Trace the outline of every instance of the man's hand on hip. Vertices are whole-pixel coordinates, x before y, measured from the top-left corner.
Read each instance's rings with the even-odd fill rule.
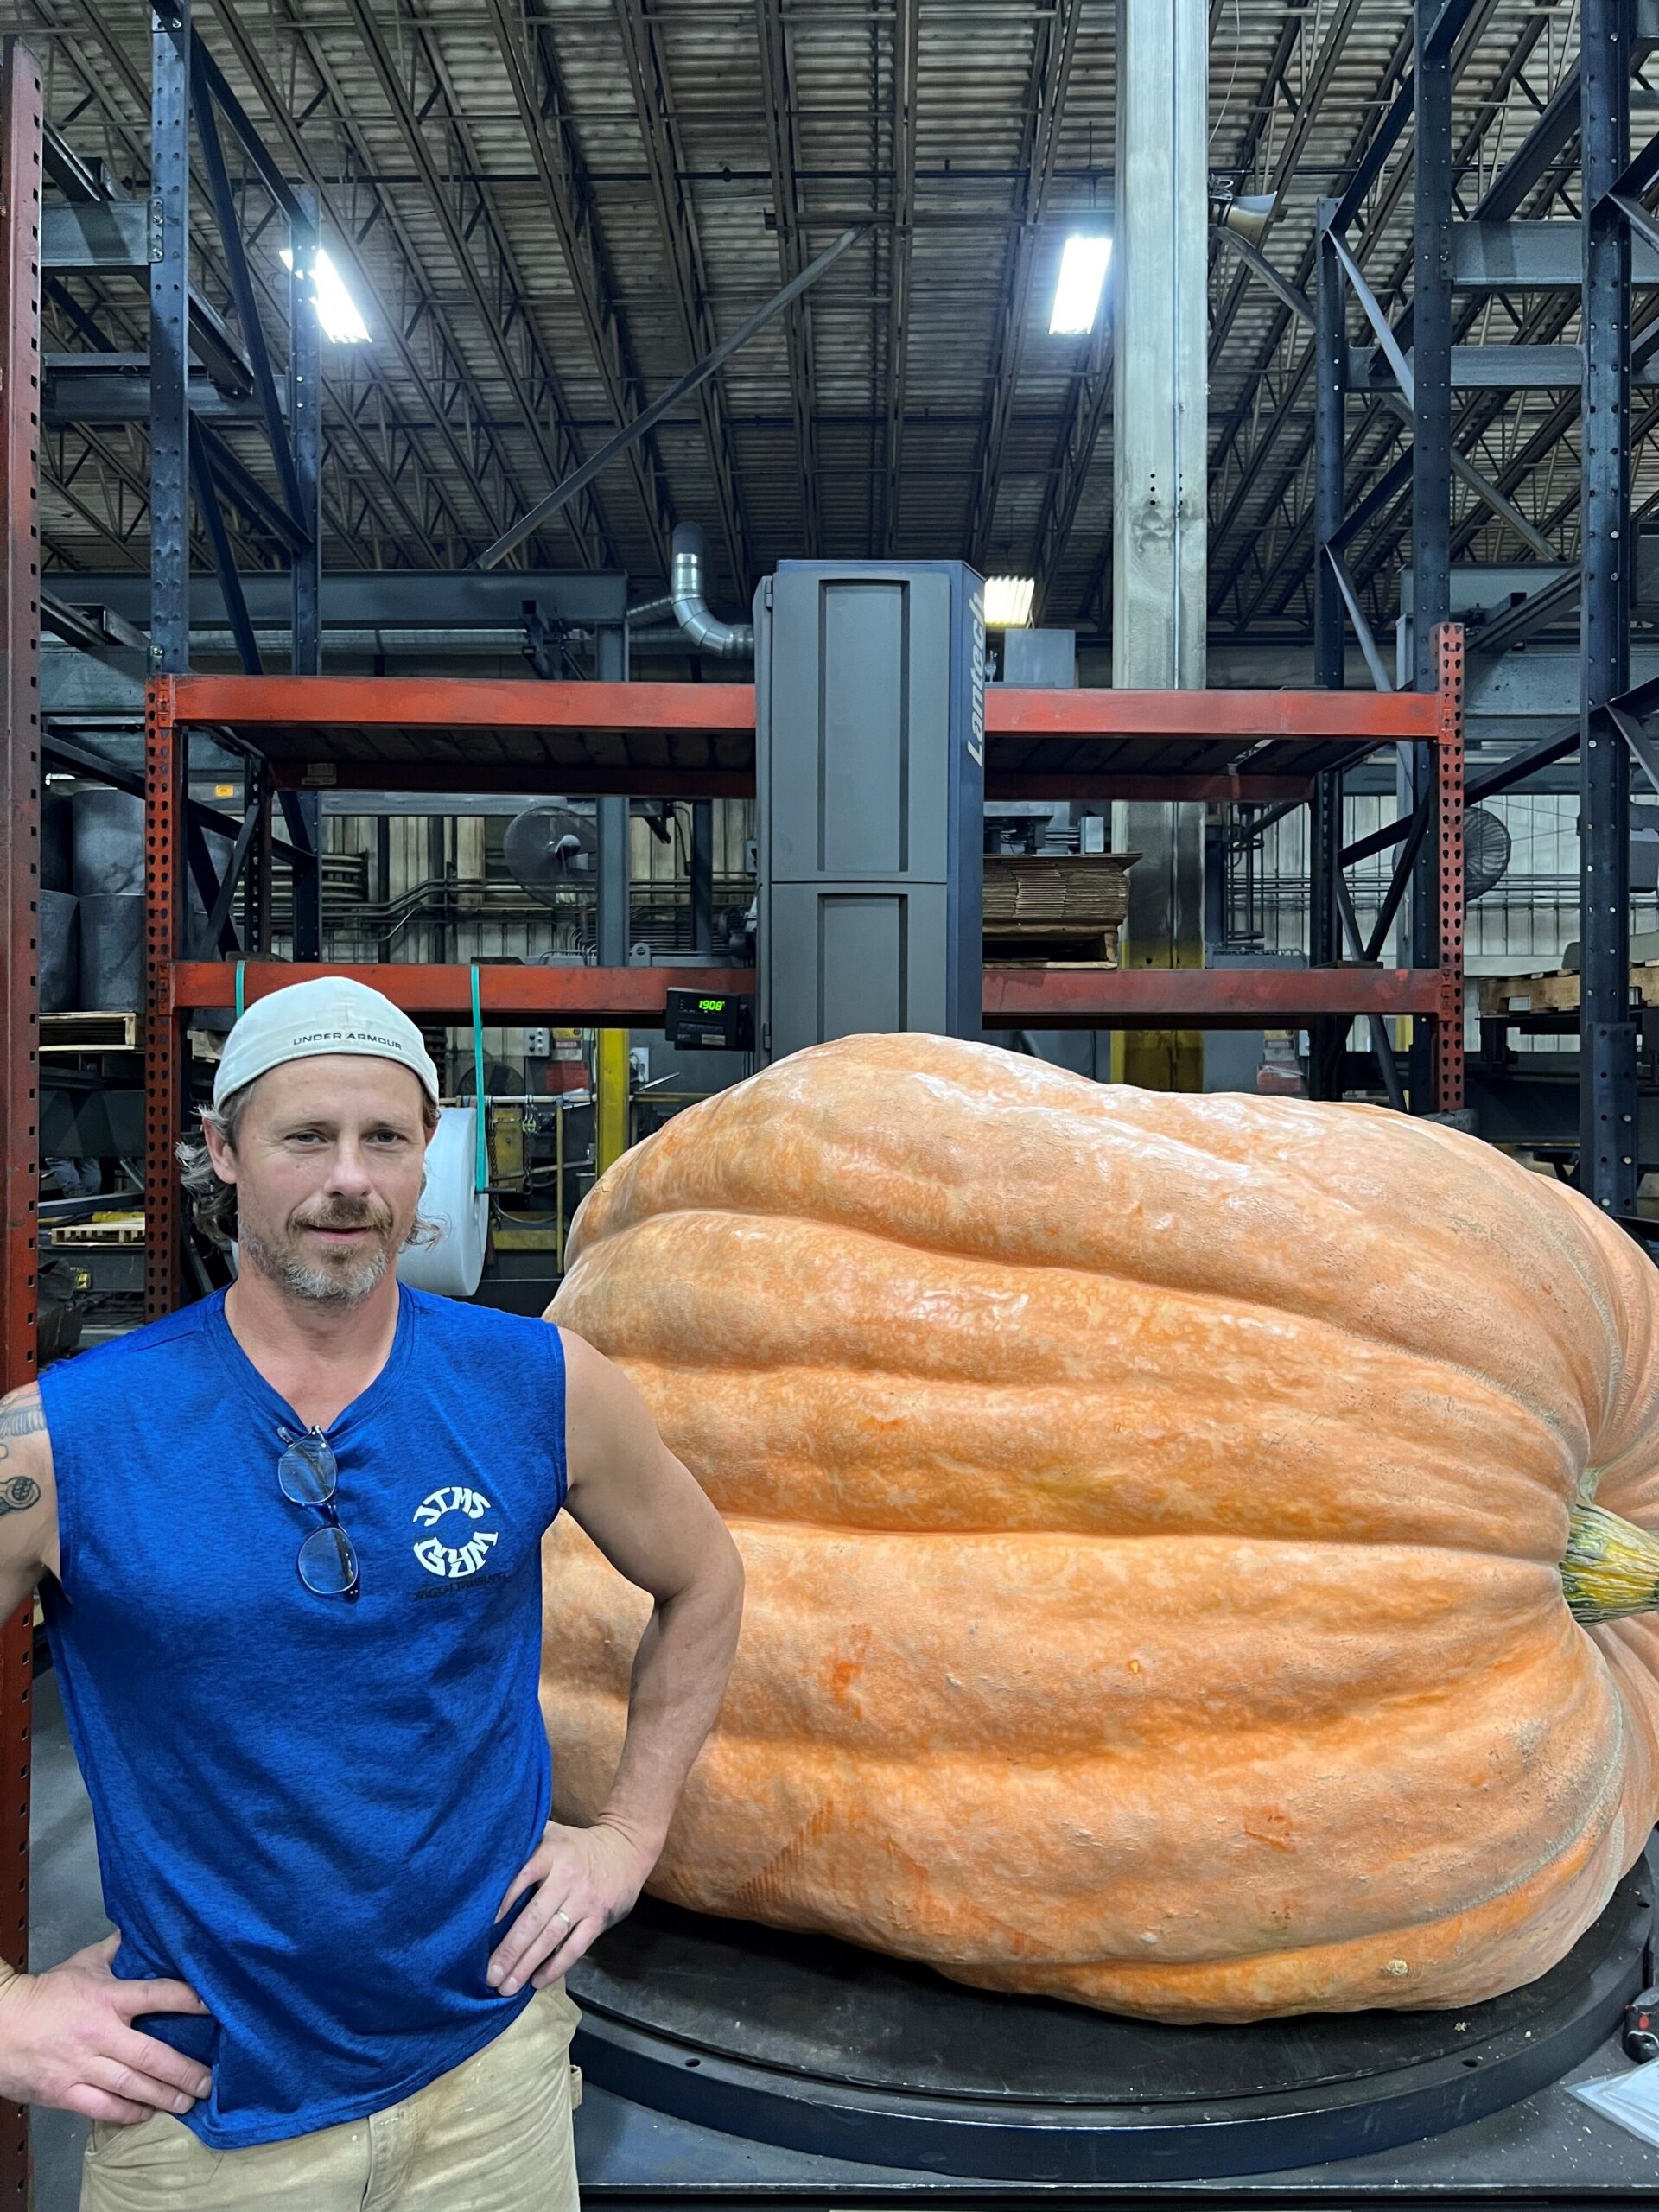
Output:
[[[504,1995],[514,1994],[529,1980],[541,1989],[560,1977],[585,1954],[597,1936],[630,1911],[656,1857],[603,1820],[585,1829],[550,1822],[540,1846],[511,1885],[497,1916],[499,1922],[524,1892],[535,1885],[537,1891],[492,1956],[487,1980]]]
[[[15,2102],[67,2109],[103,2122],[134,2125],[160,2112],[185,2114],[212,2089],[212,2075],[197,2062],[133,2028],[135,2017],[156,2013],[207,2013],[207,2008],[188,1986],[174,1980],[120,1980],[109,1970],[121,1938],[113,1935],[39,1975],[17,1974],[0,1987],[0,2095]]]

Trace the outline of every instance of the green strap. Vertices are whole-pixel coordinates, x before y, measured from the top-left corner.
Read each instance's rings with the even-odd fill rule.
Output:
[[[475,1087],[475,1192],[481,1193],[488,1189],[488,1170],[485,1095],[485,1066],[481,1019],[480,970],[475,963],[471,967],[471,987]]]
[[[245,961],[238,958],[235,969],[235,1018],[239,1020],[245,1010]]]

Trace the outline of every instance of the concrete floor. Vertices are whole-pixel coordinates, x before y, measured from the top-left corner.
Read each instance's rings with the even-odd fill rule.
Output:
[[[49,1670],[37,1677],[34,1691],[30,1884],[30,1966],[41,1971],[111,1931],[103,1908],[90,1805],[70,1750],[55,1673]],[[36,2110],[30,2117],[35,2168],[34,2212],[75,2212],[87,2123],[71,2113]]]

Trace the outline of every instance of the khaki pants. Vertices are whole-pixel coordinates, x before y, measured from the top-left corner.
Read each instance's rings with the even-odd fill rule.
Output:
[[[572,2075],[568,2050],[580,2015],[560,1983],[539,1993],[510,2028],[471,2059],[404,2101],[365,2119],[245,2150],[211,2151],[175,2116],[161,2113],[134,2126],[94,2124],[83,2168],[81,2212],[577,2212],[578,2198],[572,2139]]]

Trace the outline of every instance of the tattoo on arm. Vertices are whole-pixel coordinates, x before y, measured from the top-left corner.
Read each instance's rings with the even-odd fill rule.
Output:
[[[39,1484],[30,1478],[19,1476],[0,1481],[0,1515],[29,1510],[41,1502],[41,1491]]]
[[[38,1389],[32,1387],[0,1402],[0,1462],[10,1457],[10,1440],[44,1432],[47,1425]],[[39,1499],[38,1485],[26,1484],[35,1493],[24,1503],[32,1504]],[[0,1510],[24,1510],[15,1503],[0,1503]]]

